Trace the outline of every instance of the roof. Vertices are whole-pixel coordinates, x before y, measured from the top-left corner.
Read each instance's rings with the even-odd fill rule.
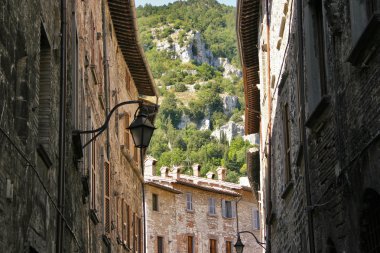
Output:
[[[110,12],[118,43],[128,67],[135,84],[140,95],[149,96],[158,96],[158,95],[154,81],[150,68],[145,58],[144,53],[138,38],[138,31],[136,19],[136,13],[134,0],[108,0],[108,3]]]
[[[164,190],[177,194],[181,194],[182,192],[173,188],[169,186],[164,185],[156,182],[150,181],[145,181],[145,184],[148,185]]]
[[[259,0],[238,0],[237,5],[237,15],[236,26],[238,41],[238,46],[243,69],[244,90],[246,103],[245,114],[245,133],[246,135],[259,132],[260,128],[260,92],[257,86],[260,83],[259,72],[258,43]]]
[[[193,188],[211,192],[237,197],[242,195],[238,192],[242,190],[250,192],[252,190],[248,187],[245,187],[238,184],[217,180],[210,179],[199,177],[191,176],[180,174],[180,178],[176,179],[172,177],[149,176],[145,176],[145,181],[147,185],[154,183],[155,185],[159,185],[163,187],[170,187],[171,190],[177,185],[182,185]]]

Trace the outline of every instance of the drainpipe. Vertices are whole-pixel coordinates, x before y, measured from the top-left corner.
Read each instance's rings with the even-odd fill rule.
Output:
[[[145,182],[143,179],[141,183],[142,185],[142,195],[143,221],[144,225],[143,232],[143,246],[144,248],[142,252],[146,253],[146,232],[147,228],[146,221],[146,214],[145,195]],[[141,171],[144,178],[144,169],[143,148],[140,148],[140,163]]]
[[[64,201],[65,179],[65,147],[66,149],[65,141],[66,129],[65,131],[66,115],[66,85],[67,79],[66,74],[67,70],[66,61],[66,47],[67,43],[66,39],[67,33],[66,28],[67,20],[66,13],[67,11],[66,0],[61,0],[61,42],[60,55],[61,59],[60,74],[60,89],[59,122],[59,153],[58,176],[58,211],[59,209],[63,215],[64,211]],[[63,218],[59,212],[57,212],[57,236],[56,253],[63,253],[63,241],[64,233]]]
[[[102,29],[103,51],[103,57],[104,79],[104,90],[106,107],[105,116],[109,115],[110,110],[109,91],[110,87],[109,86],[109,65],[108,60],[107,39],[107,25],[105,12],[106,8],[106,4],[105,0],[102,0]],[[106,146],[107,156],[108,161],[110,158],[110,134],[108,126],[107,128]]]
[[[312,206],[310,186],[309,170],[309,166],[308,151],[306,130],[305,123],[305,102],[304,79],[304,57],[303,53],[304,49],[303,30],[303,22],[302,13],[303,7],[302,0],[297,0],[297,17],[298,23],[297,27],[299,50],[298,56],[299,72],[299,87],[301,106],[301,119],[300,126],[302,130],[301,135],[303,148],[305,172],[305,185],[307,206]],[[313,220],[313,210],[309,210],[307,213],[309,247],[310,253],[314,253],[315,251],[314,237]]]
[[[269,118],[267,130],[268,142],[268,147],[267,170],[268,185],[267,194],[267,209],[268,207],[267,217],[270,218],[272,213],[271,188],[271,171],[272,173],[271,164],[271,148],[272,126],[272,97],[270,84],[271,72],[270,74],[271,69],[270,64],[270,17],[269,4],[269,0],[266,0],[266,29],[267,51],[267,85],[268,107],[268,112]],[[267,224],[267,235],[266,244],[267,242],[266,252],[269,253],[271,252],[271,224]]]

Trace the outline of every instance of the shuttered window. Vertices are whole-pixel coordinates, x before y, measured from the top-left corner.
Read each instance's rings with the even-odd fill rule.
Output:
[[[283,108],[283,131],[284,141],[284,145],[285,153],[284,151],[285,159],[285,172],[284,170],[285,176],[285,184],[288,184],[290,180],[291,182],[292,177],[291,168],[291,159],[290,138],[289,119],[288,117],[289,113],[288,104],[285,104]]]
[[[314,35],[317,40],[317,48],[319,68],[320,82],[320,86],[321,96],[327,94],[326,74],[325,71],[325,58],[324,25],[324,21],[322,7],[323,9],[323,1],[321,0],[316,0],[314,4],[315,4],[315,26],[316,26]]]
[[[235,218],[236,216],[236,203],[235,201],[223,200],[222,201],[222,216],[225,218]]]
[[[164,252],[163,237],[158,236],[157,239],[157,251],[158,253],[162,253]]]
[[[192,201],[192,194],[190,193],[186,193],[186,210],[191,211],[193,210]]]
[[[137,224],[138,228],[137,235],[138,239],[137,237],[138,249],[138,253],[142,253],[143,245],[142,246],[143,242],[143,238],[142,233],[143,232],[142,227],[142,220],[141,218],[137,218]]]
[[[109,162],[105,162],[104,165],[104,219],[105,233],[108,234],[111,232],[111,226],[110,207],[110,166]]]
[[[226,241],[226,253],[232,253],[232,245],[231,241]]]
[[[259,215],[259,211],[255,206],[252,210],[252,220],[253,230],[257,230],[260,229],[260,222]]]
[[[152,205],[153,211],[159,211],[158,208],[158,195],[156,194],[152,194]]]
[[[187,253],[194,253],[194,237],[192,236],[188,236],[187,241]]]
[[[209,198],[209,214],[214,215],[216,214],[215,202],[215,198]]]
[[[48,151],[48,147],[50,142],[50,130],[51,108],[51,99],[52,95],[51,84],[52,65],[51,60],[51,49],[44,29],[41,28],[40,52],[39,73],[39,87],[38,96],[39,100],[38,111],[38,140],[41,145]]]
[[[133,248],[136,253],[137,245],[137,223],[136,225],[137,219],[135,218],[137,218],[135,213],[133,213],[132,229],[133,243]]]
[[[124,135],[123,134],[124,142],[124,147],[128,149],[129,151],[130,147],[130,136],[129,129],[126,129],[129,127],[130,121],[129,114],[127,113],[125,113],[124,120],[124,127],[123,131]]]
[[[91,153],[90,157],[91,161],[91,204],[90,202],[91,209],[96,210],[96,168],[97,151],[96,148],[96,140],[95,140],[91,142]],[[92,134],[92,137],[96,136],[94,135],[96,134]]]
[[[116,197],[116,232],[117,238],[121,239],[123,238],[122,233],[123,232],[122,225],[124,215],[123,212],[123,208],[124,208],[123,204],[124,200],[119,198],[120,197]]]
[[[210,249],[210,253],[217,253],[217,241],[214,239],[210,239],[209,242]]]

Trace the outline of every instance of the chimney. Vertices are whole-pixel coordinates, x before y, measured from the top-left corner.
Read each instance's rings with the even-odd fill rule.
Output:
[[[193,164],[192,168],[193,170],[193,176],[198,177],[200,176],[200,172],[201,166],[198,164]]]
[[[165,166],[164,166],[160,168],[161,176],[161,177],[166,178],[168,177],[169,168]]]
[[[218,180],[223,181],[225,180],[226,176],[226,168],[222,167],[218,167],[216,171],[217,171],[218,179]]]
[[[144,168],[144,176],[155,176],[156,174],[156,166],[157,160],[150,156],[149,156],[145,159]]]
[[[181,167],[177,166],[173,166],[172,173],[173,178],[175,179],[179,179],[180,177]]]
[[[206,173],[206,177],[209,179],[214,179],[215,175],[216,174],[210,171]]]

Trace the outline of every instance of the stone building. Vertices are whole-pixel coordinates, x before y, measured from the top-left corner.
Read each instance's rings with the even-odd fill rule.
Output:
[[[155,105],[149,101],[157,100],[157,94],[152,76],[137,37],[137,28],[134,1],[111,0],[107,1],[24,1],[2,0],[0,4],[0,90],[0,192],[0,252],[121,252],[126,251],[143,252],[144,217],[143,208],[143,175],[140,163],[143,159],[133,143],[130,133],[126,128],[132,122],[138,103],[120,107],[111,115],[106,131],[82,149],[73,143],[73,130],[95,130],[106,122],[106,117],[115,105],[121,102],[133,100],[143,101],[147,108],[154,110]],[[82,134],[82,145],[86,144],[94,135]]]
[[[379,165],[380,149],[379,137],[380,121],[380,7],[378,1],[358,1],[350,0],[316,1],[284,0],[278,1],[238,0],[237,26],[247,103],[248,133],[261,133],[260,151],[252,153],[252,161],[256,161],[253,181],[257,182],[262,225],[262,240],[266,240],[267,252],[379,252],[380,225],[377,213],[380,209],[380,169]]]
[[[147,253],[164,252],[194,253],[207,252],[213,253],[218,252],[235,252],[234,245],[237,239],[237,219],[239,223],[239,231],[250,231],[259,236],[259,228],[257,203],[248,184],[235,184],[224,181],[226,168],[218,167],[218,177],[214,179],[214,173],[209,172],[206,178],[200,177],[200,168],[198,164],[193,165],[193,175],[180,174],[181,170],[177,167],[170,169],[164,166],[160,169],[161,175],[155,176],[155,161],[147,159],[145,165],[146,214],[147,218]],[[241,236],[248,252],[261,252],[261,247],[250,239],[250,235],[242,234]]]

